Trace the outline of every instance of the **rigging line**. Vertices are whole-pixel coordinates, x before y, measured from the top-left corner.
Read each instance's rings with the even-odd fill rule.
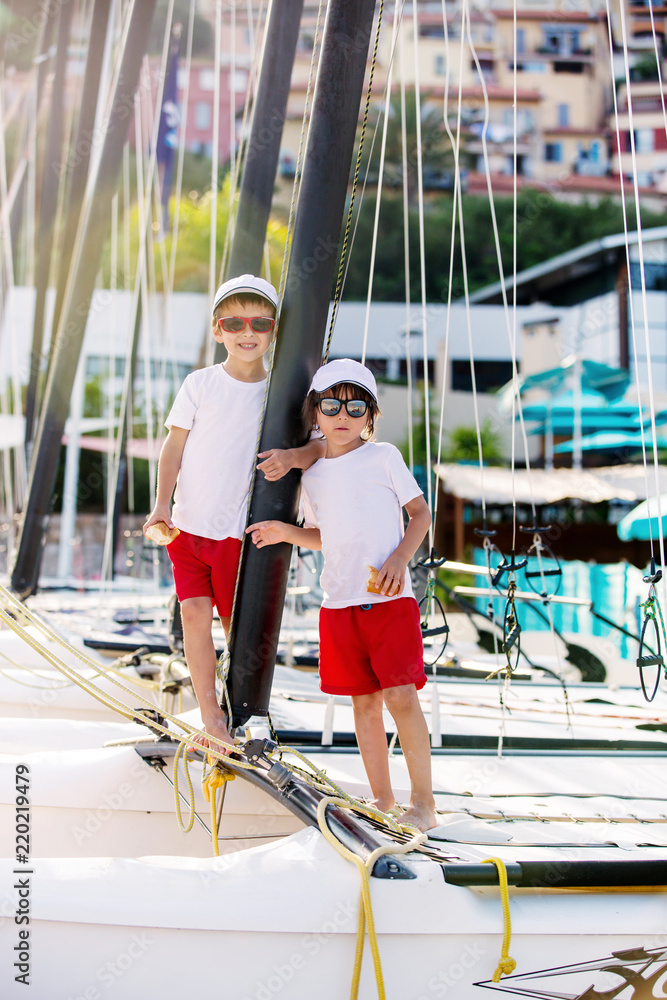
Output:
[[[384,0],[380,0],[376,30],[369,74],[369,79],[363,116],[350,200],[341,250],[341,255],[336,282],[328,334],[323,356],[323,362],[327,360],[337,315],[346,260],[356,192],[360,170],[363,148],[369,113],[373,82],[384,9]]]
[[[479,404],[474,363],[474,352],[472,328],[472,319],[470,309],[466,251],[462,197],[459,184],[458,213],[458,219],[465,308],[470,358],[471,382],[475,420],[483,511],[486,519],[486,507],[484,495],[484,471]],[[463,25],[465,2],[462,11],[461,48],[460,53],[458,101],[457,108],[457,122],[456,147],[460,152],[460,139],[462,100],[463,56],[465,47],[463,43],[464,34]]]
[[[169,269],[169,287],[173,290],[175,271],[180,219],[180,200],[181,196],[184,162],[186,127],[188,112],[192,63],[193,31],[195,12],[195,0],[190,0],[186,46],[186,52],[184,82],[181,103],[182,112],[181,117],[175,192],[174,216],[172,224],[172,239]],[[177,377],[174,370],[174,388],[177,388]]]
[[[456,224],[458,201],[462,196],[459,160],[460,153],[459,144],[452,131],[449,120],[449,76],[446,74],[443,107],[443,120],[446,132],[451,144],[454,157],[454,187],[452,203],[452,219],[451,226],[447,302],[442,370],[443,371],[438,444],[438,465],[441,461],[444,418],[451,325],[456,229]],[[447,16],[445,0],[442,0],[442,8],[446,63],[449,65],[449,40]],[[482,481],[482,502],[484,521],[486,521],[486,511],[485,496]],[[436,490],[434,521],[437,517],[439,490]],[[459,76],[459,110],[457,117],[460,113],[461,98],[460,89],[462,84]]]
[[[179,139],[176,177],[174,189],[174,215],[171,228],[171,249],[168,270],[167,284],[169,295],[173,293],[179,232],[186,131],[190,86],[195,12],[195,0],[190,0],[186,45],[185,72],[179,127]],[[173,324],[172,310],[167,308],[165,299],[165,341],[170,346],[171,364],[171,384],[172,394],[175,394],[179,386],[177,359],[172,338]],[[163,371],[165,386],[168,379],[166,367]]]
[[[249,125],[250,111],[253,104],[253,94],[256,94],[260,68],[267,39],[268,19],[267,17],[261,46],[256,46],[254,25],[249,31],[252,56],[251,65],[247,76],[242,118],[239,134],[241,138],[241,163],[236,165],[233,177],[230,172],[229,209],[221,263],[218,277],[221,282],[227,273],[227,262],[235,230],[240,188],[249,150],[248,144],[245,140],[249,134]],[[258,25],[262,23],[264,4],[262,1],[258,15]],[[251,15],[249,12],[249,23],[253,24]],[[250,11],[250,0],[248,0],[248,10]]]
[[[526,464],[526,468],[530,472],[530,457],[520,392],[520,385],[515,346],[512,335],[512,326],[509,310],[506,285],[495,206],[488,151],[487,134],[490,121],[490,110],[487,86],[472,35],[469,8],[467,12],[466,22],[467,26],[468,43],[474,60],[482,90],[485,111],[481,138],[489,203],[500,282],[506,328],[512,359],[512,371],[513,391],[516,397]],[[528,476],[529,497],[535,525],[537,525],[537,514],[533,491],[532,476]]]
[[[321,24],[325,0],[319,0],[318,10],[313,40],[313,44],[300,131],[299,143],[296,160],[286,232],[286,236],[279,282],[279,302],[281,307],[285,289],[285,284],[290,257],[291,245],[298,193],[300,185],[306,141],[310,120],[310,102],[312,94],[315,69],[319,47]],[[269,356],[272,363],[274,346],[273,345]],[[272,344],[275,345],[275,334]]]
[[[661,514],[659,468],[658,460],[657,439],[649,330],[648,325],[648,308],[644,257],[637,173],[637,166],[631,89],[625,16],[623,3],[620,7],[625,74],[626,78],[629,132],[631,149],[633,186],[637,229],[637,245],[640,272],[644,335],[650,411],[651,419],[652,446],[654,467],[660,556],[660,563],[664,566],[664,540]],[[667,596],[667,585],[663,576],[663,597]],[[637,391],[639,396],[639,372],[636,364]],[[621,164],[620,145],[619,146],[619,164]],[[644,462],[646,467],[646,454],[644,450]],[[642,443],[644,442],[642,421]],[[622,179],[622,164],[620,170]],[[635,339],[633,330],[633,344]]]
[[[379,226],[379,219],[385,162],[386,146],[391,104],[391,97],[393,66],[393,57],[388,68],[384,99],[384,120],[382,134],[374,220],[369,268],[369,276],[365,317],[361,359],[361,363],[365,365],[369,326],[374,272]],[[391,51],[393,56],[399,22],[399,8],[402,0],[395,0],[395,8],[393,22]],[[370,166],[373,146],[368,156],[368,169]]]
[[[513,292],[512,303],[512,345],[513,357],[516,357],[517,301],[517,203],[518,179],[517,175],[518,161],[518,154],[517,131],[518,125],[517,102],[518,98],[517,41],[517,0],[513,4]],[[513,517],[512,524],[512,552],[516,551],[517,514],[515,477],[516,453],[515,436],[512,432],[511,445],[511,472]],[[512,401],[512,428],[515,428],[516,414],[515,416],[516,399],[513,394]]]
[[[414,436],[412,407],[413,399],[413,389],[411,351],[411,304],[409,226],[407,138],[404,39],[402,33],[399,40],[400,48],[400,97],[401,119],[401,154],[403,209],[404,280],[405,288],[405,343],[407,387],[408,452],[410,471],[414,472]]]
[[[29,112],[30,122],[28,133],[28,178],[25,197],[26,203],[26,219],[24,248],[25,262],[23,269],[24,275],[24,283],[30,287],[34,287],[35,240],[36,216],[36,183],[37,141],[36,137],[37,129],[38,80],[35,74]]]
[[[130,218],[131,185],[130,170],[130,157],[129,142],[125,142],[123,153],[123,206],[123,286],[125,291],[131,291],[131,241]]]
[[[370,164],[377,137],[381,115],[379,114],[375,122],[372,139],[370,144],[368,161],[365,168],[361,189],[360,196],[357,202],[353,228],[349,243],[340,293],[340,299],[344,291],[351,262],[351,252],[355,244],[357,231],[359,224],[361,212],[361,205],[365,196],[366,188],[370,170]],[[380,107],[384,106],[387,94],[386,82],[380,103]],[[388,64],[390,68],[393,60],[393,49]]]
[[[236,76],[236,3],[231,3],[230,8],[230,58],[228,78],[229,113],[229,175],[230,179],[229,190],[229,197],[228,220],[232,219],[234,212],[234,200],[237,182],[236,153],[236,92],[235,88]]]
[[[624,230],[626,263],[629,293],[628,298],[628,305],[633,344],[633,355],[636,376],[638,371],[638,362],[635,329],[635,323],[634,304],[632,292],[632,280],[627,211],[625,192],[625,181],[622,168],[621,151],[621,140],[617,94],[615,86],[612,89],[616,127],[616,138],[619,161],[620,190]],[[640,392],[637,384],[638,408],[638,416],[641,434],[646,496],[648,498],[650,493],[643,422],[643,413]],[[613,53],[614,49],[609,1],[607,0],[607,18],[611,75],[614,75]],[[651,550],[653,552],[653,542],[651,522],[649,518],[649,538]]]
[[[134,101],[138,228],[139,238],[137,266],[130,314],[135,317],[142,303],[141,323],[143,332],[147,330],[148,297],[146,283],[146,257],[150,204],[157,152],[157,139],[160,115],[154,115],[151,131],[149,165],[144,172],[143,150],[144,146],[142,103],[140,95],[137,90]],[[127,441],[131,440],[133,427],[132,402],[133,398],[132,371],[133,332],[129,332],[119,412],[119,424],[113,456],[113,482],[119,475],[123,442],[123,423],[126,419]],[[161,109],[169,48],[174,0],[170,0],[167,17],[156,100],[157,107]],[[113,519],[107,519],[102,559],[103,579],[110,580],[113,556]],[[144,372],[145,392],[151,401],[149,338],[147,332],[144,338]],[[130,509],[134,509],[134,497],[132,473],[133,463],[128,455],[129,496],[128,501]],[[152,411],[147,420],[147,437],[152,444],[152,416]],[[149,459],[149,475],[150,489],[154,490],[154,470]],[[144,84],[150,94],[150,82],[146,83],[144,78]]]
[[[432,508],[432,474],[431,449],[430,392],[428,358],[426,291],[425,238],[424,213],[423,170],[419,63],[417,4],[416,0],[413,4],[413,43],[415,90],[417,169],[419,217],[419,249],[421,296],[422,343],[424,374],[424,420],[425,428],[427,503],[430,511]],[[431,518],[428,532],[430,551],[433,547],[433,519]]]
[[[661,64],[661,59],[659,51],[654,18],[653,7],[653,0],[649,0],[648,4],[650,16],[653,41],[656,60],[656,66],[658,78],[663,118],[663,124],[666,135],[667,133],[667,113],[665,103],[665,97],[663,89],[663,82]]]
[[[220,91],[222,28],[222,0],[216,0],[215,11],[215,41],[213,119],[211,161],[210,222],[209,251],[208,302],[213,302],[217,278],[216,256],[217,252],[217,212],[218,190],[219,140]],[[213,358],[213,346],[214,342],[208,333],[208,327],[204,351],[207,365],[211,365]]]
[[[0,287],[2,311],[4,314],[6,301],[14,286],[14,275],[11,237],[10,208],[8,199],[6,165],[5,138],[5,126],[3,94],[0,89],[0,196],[2,203],[2,222],[0,230],[4,251],[0,265],[3,272]],[[11,527],[9,541],[14,544],[13,538],[15,529],[14,516],[16,504],[21,505],[25,494],[27,478],[24,448],[13,448],[14,456],[13,464],[10,449],[4,448],[3,454],[5,506]],[[8,320],[12,359],[12,373],[7,381],[1,386],[0,401],[0,412],[22,414],[21,387],[15,328],[12,317],[5,314]],[[11,392],[11,406],[8,396]]]

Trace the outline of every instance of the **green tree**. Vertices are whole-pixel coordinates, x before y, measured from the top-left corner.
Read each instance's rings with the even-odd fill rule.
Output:
[[[449,444],[443,451],[443,460],[449,462],[479,462],[479,442],[481,442],[482,457],[485,464],[492,465],[498,465],[502,463],[502,456],[500,436],[492,427],[491,422],[487,418],[479,429],[479,440],[478,439],[477,429],[473,426],[460,425],[448,433]]]

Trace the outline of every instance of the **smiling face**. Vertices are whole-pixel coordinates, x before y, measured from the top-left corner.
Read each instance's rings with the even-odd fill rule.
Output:
[[[257,334],[247,322],[239,332],[231,333],[223,331],[218,324],[219,319],[232,316],[247,319],[251,319],[259,316],[274,319],[275,311],[271,304],[261,299],[255,299],[243,301],[235,297],[224,300],[215,310],[213,335],[216,340],[224,345],[228,353],[224,366],[228,373],[234,377],[244,380],[255,381],[263,379],[266,375],[262,359],[271,345],[272,331]]]

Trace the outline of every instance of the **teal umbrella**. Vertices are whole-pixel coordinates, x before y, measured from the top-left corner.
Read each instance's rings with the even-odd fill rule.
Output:
[[[582,436],[579,443],[582,450],[611,450],[621,448],[627,448],[642,449],[641,435],[638,431],[630,432],[619,430],[602,430],[597,432]],[[558,445],[554,449],[554,453],[565,453],[574,451],[574,441],[568,441]],[[645,435],[645,444],[648,451],[652,448],[651,436]],[[658,447],[667,447],[667,438],[657,438]]]
[[[660,520],[662,524],[662,536],[667,538],[667,494],[662,494],[659,498],[653,497],[641,503],[626,515],[617,525],[617,533],[620,541],[660,539]],[[658,515],[658,509],[660,513],[660,519]]]
[[[621,398],[629,385],[630,376],[628,371],[578,357],[574,354],[569,356],[557,367],[526,376],[520,376],[518,380],[519,392],[523,395],[527,390],[539,388],[553,392],[573,383],[581,385],[582,394],[589,392],[600,394],[597,398],[608,404]],[[510,382],[499,391],[499,409],[503,412],[509,412],[512,407],[512,400],[515,394],[515,382]]]

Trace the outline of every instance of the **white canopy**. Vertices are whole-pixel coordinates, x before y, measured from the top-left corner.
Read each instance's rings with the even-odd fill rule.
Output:
[[[441,464],[435,468],[444,491],[466,500],[479,501],[483,498],[487,504],[533,503],[539,505],[576,498],[592,503],[612,500],[639,501],[656,492],[656,480],[654,467],[646,468],[640,464],[630,464],[586,470],[559,468],[551,470],[535,469],[530,470],[501,468],[461,464]],[[667,492],[667,469],[659,468],[659,492]]]

